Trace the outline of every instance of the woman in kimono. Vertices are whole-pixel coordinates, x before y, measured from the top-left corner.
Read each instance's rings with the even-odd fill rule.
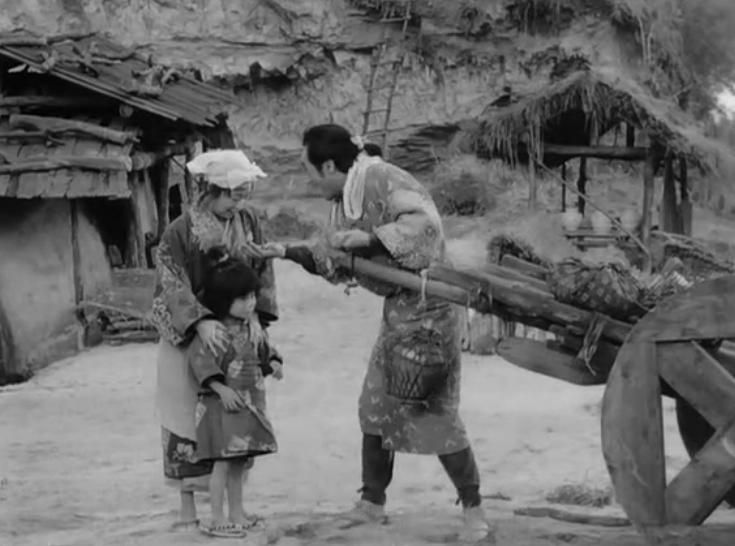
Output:
[[[253,243],[263,243],[260,220],[253,210],[240,202],[254,181],[265,174],[239,150],[205,152],[187,164],[187,169],[198,178],[201,194],[193,207],[171,223],[162,238],[157,250],[157,282],[154,295],[152,317],[161,338],[158,351],[156,406],[162,430],[164,473],[167,483],[179,489],[181,499],[179,520],[174,527],[187,528],[198,525],[193,492],[207,490],[213,463],[195,460],[196,440],[195,416],[198,386],[187,365],[186,348],[195,336],[213,351],[225,348],[228,342],[227,330],[199,300],[208,260],[206,254],[212,247],[223,246],[234,256],[242,257],[257,273],[261,284],[256,310],[264,328],[278,317],[273,268],[269,261],[255,257],[247,251]]]
[[[486,537],[490,530],[481,505],[478,468],[459,414],[461,341],[460,318],[456,305],[401,288],[357,277],[358,284],[385,298],[380,332],[371,355],[359,402],[359,418],[362,431],[362,497],[348,517],[353,522],[359,523],[383,520],[387,488],[392,478],[395,452],[437,455],[457,490],[463,508],[464,526],[461,538],[471,541]],[[334,282],[349,280],[349,272],[334,269],[329,258],[329,246],[419,273],[434,263],[447,263],[441,218],[428,192],[407,172],[382,160],[378,146],[361,144],[345,129],[334,124],[311,127],[304,135],[302,161],[311,178],[334,203],[330,221],[332,232],[328,243],[305,246],[266,245],[260,249],[261,256],[275,256],[296,261],[311,273],[319,274]],[[429,366],[423,369],[438,370],[419,401],[400,398],[421,397],[410,389],[400,392],[400,379],[411,359]],[[420,384],[409,379],[403,386]]]

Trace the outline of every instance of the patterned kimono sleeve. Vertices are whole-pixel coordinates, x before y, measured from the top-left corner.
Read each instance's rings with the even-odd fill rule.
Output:
[[[419,190],[406,187],[386,190],[385,200],[390,221],[373,228],[373,232],[394,260],[402,267],[412,270],[420,270],[428,267],[432,261],[439,256],[443,239],[441,219],[431,198]]]
[[[198,384],[206,388],[213,380],[225,384],[225,377],[222,365],[222,357],[214,354],[201,340],[199,336],[195,336],[192,340],[187,349],[187,358],[188,364]]]
[[[187,226],[182,217],[179,222],[172,223],[164,234],[158,247],[156,260],[157,280],[152,309],[152,320],[162,338],[177,347],[188,340],[191,336],[193,327],[201,320],[212,316],[211,312],[198,301],[192,290],[192,286],[185,268],[187,248],[185,234]]]
[[[261,288],[256,305],[256,309],[265,328],[269,323],[278,320],[278,311],[276,285],[273,260],[259,260],[256,266],[261,285]],[[242,211],[249,221],[253,237],[253,241],[257,244],[262,244],[266,242],[263,230],[261,216],[253,209],[247,208]]]

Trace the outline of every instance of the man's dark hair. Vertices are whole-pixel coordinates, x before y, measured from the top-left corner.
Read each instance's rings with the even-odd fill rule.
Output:
[[[360,151],[358,147],[352,142],[352,136],[346,128],[335,124],[324,124],[311,127],[303,135],[302,145],[306,147],[307,159],[315,168],[321,172],[325,162],[332,160],[339,171],[346,174],[352,166]],[[364,151],[371,156],[382,156],[382,151],[380,147],[371,143],[365,143]]]
[[[230,256],[226,249],[219,247],[214,247],[207,252],[208,265],[203,284],[202,298],[202,304],[215,314],[218,319],[226,318],[235,299],[247,296],[252,293],[257,294],[261,286],[257,273],[242,260],[238,258]]]

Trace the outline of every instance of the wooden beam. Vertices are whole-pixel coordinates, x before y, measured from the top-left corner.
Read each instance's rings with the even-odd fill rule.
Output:
[[[142,151],[133,153],[131,157],[133,171],[148,169],[173,156],[178,155],[184,155],[186,152],[186,147],[182,144],[170,145],[155,151],[146,152]]]
[[[656,170],[657,158],[653,150],[649,150],[644,167],[643,180],[644,184],[643,192],[643,196],[641,228],[642,232],[641,236],[643,244],[650,249],[652,221],[651,209],[653,202],[655,170]]]
[[[646,158],[647,149],[642,147],[625,147],[603,146],[574,146],[545,143],[543,148],[544,154],[555,155],[572,158],[573,157],[587,157],[603,159],[611,159],[635,161],[640,161]]]
[[[500,341],[496,348],[497,354],[513,364],[530,371],[582,386],[597,385],[604,383],[604,378],[599,379],[587,368],[582,360],[577,358],[576,355],[552,344],[523,338],[510,337]]]
[[[73,97],[48,96],[36,95],[24,95],[22,96],[7,96],[0,98],[0,108],[47,108],[74,109],[85,110],[95,108],[103,108],[110,107],[115,101],[111,99],[103,99],[99,97],[85,97],[81,96]]]
[[[464,300],[445,298],[456,303],[474,308],[481,312],[495,314],[502,317],[511,316],[512,320],[538,328],[548,330],[551,324],[556,324],[578,328],[585,332],[593,318],[593,313],[558,301],[549,293],[527,282],[503,278],[486,271],[457,272],[442,266],[433,266],[428,273],[428,278],[455,288],[461,288]],[[421,282],[418,275],[360,258],[350,259],[349,255],[336,254],[334,258],[335,262],[346,268],[351,268],[356,272],[377,280],[420,291]],[[631,325],[605,316],[605,325],[602,336],[618,344],[622,343],[630,333]],[[478,286],[483,287],[480,291],[490,292],[489,306],[487,294],[478,293]],[[445,297],[437,292],[438,297]],[[432,294],[428,287],[427,293]]]
[[[58,133],[67,132],[80,133],[100,140],[112,142],[120,145],[124,145],[133,142],[137,142],[137,134],[131,132],[115,130],[95,124],[76,120],[71,120],[63,118],[27,115],[21,114],[12,114],[9,119],[10,128],[27,128],[38,131],[46,131],[52,133]]]
[[[29,172],[39,172],[50,171],[67,168],[73,168],[86,170],[105,171],[131,171],[131,162],[129,158],[104,158],[80,156],[78,157],[55,157],[47,160],[41,159],[22,161],[0,165],[0,174],[17,174]]]
[[[565,184],[562,185],[561,196],[562,203],[561,210],[562,212],[566,212],[566,199],[567,189]],[[561,165],[561,177],[563,181],[567,181],[567,167],[566,162]]]
[[[7,131],[5,132],[0,132],[0,140],[8,141],[17,140],[21,141],[34,140],[46,140],[55,144],[61,145],[65,142],[57,137],[53,136],[53,134],[45,131]]]
[[[549,272],[544,267],[516,257],[510,254],[506,254],[501,258],[500,265],[505,268],[511,269],[519,272],[526,276],[545,282]]]

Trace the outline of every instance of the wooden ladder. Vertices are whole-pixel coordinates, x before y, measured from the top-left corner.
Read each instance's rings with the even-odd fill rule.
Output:
[[[363,114],[362,136],[380,135],[384,157],[388,157],[388,148],[387,148],[390,118],[392,111],[392,105],[397,87],[398,78],[407,53],[406,42],[408,27],[412,14],[411,10],[412,0],[405,0],[403,16],[399,17],[384,17],[378,21],[386,25],[383,30],[381,43],[374,50],[372,55],[367,93],[366,108]],[[388,43],[386,38],[387,30],[387,24],[402,22],[401,40],[398,56],[392,60],[382,60],[388,49]],[[384,114],[382,128],[370,130],[372,118],[377,114]],[[384,105],[375,105],[375,93],[387,89],[388,93]],[[378,77],[383,67],[391,67],[391,73],[387,84]]]

